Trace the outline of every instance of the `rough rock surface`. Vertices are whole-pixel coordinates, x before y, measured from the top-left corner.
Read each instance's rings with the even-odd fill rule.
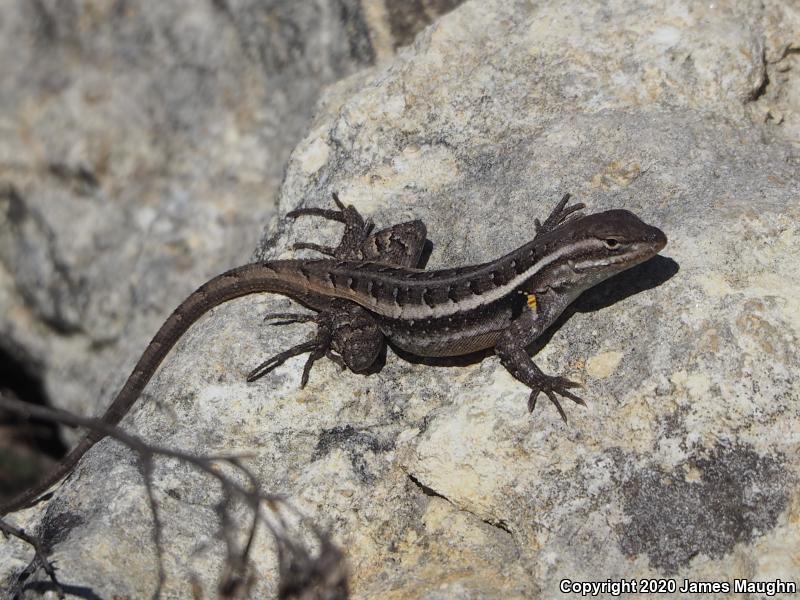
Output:
[[[303,136],[322,87],[388,56],[432,18],[456,4],[451,0],[436,0],[389,11],[379,0],[319,0],[295,3],[246,0],[206,2],[95,2],[18,0],[0,6],[0,226],[0,355],[14,367],[0,369],[0,378],[10,377],[20,368],[42,384],[41,397],[76,412],[93,415],[117,387],[156,328],[176,304],[206,278],[249,259],[261,231],[275,211],[277,192],[290,151]]]
[[[207,278],[249,258],[262,228],[274,213],[275,197],[289,152],[303,134],[320,88],[373,61],[368,33],[356,14],[345,24],[337,13],[359,3],[320,1],[287,6],[280,2],[20,2],[5,2],[0,12],[0,71],[3,75],[0,110],[0,311],[7,317],[2,320],[2,352],[28,367],[43,381],[44,393],[60,406],[91,415],[119,384],[153,331],[179,300]]]
[[[532,416],[525,409],[526,391],[491,357],[430,363],[405,360],[389,350],[382,372],[363,377],[321,360],[305,390],[297,390],[303,359],[297,358],[253,385],[242,381],[254,363],[308,336],[309,326],[266,327],[261,315],[290,306],[284,298],[253,296],[220,308],[186,335],[126,422],[126,426],[158,443],[199,451],[253,454],[250,464],[269,490],[288,493],[298,507],[329,528],[348,554],[354,597],[492,598],[557,597],[560,582],[659,577],[711,581],[792,579],[797,577],[800,539],[800,423],[797,342],[800,335],[800,153],[798,149],[800,13],[782,2],[671,3],[667,8],[611,0],[597,4],[493,0],[466,3],[431,26],[392,61],[328,89],[310,132],[292,154],[281,193],[280,211],[326,203],[332,190],[381,225],[417,217],[425,221],[434,246],[429,268],[491,259],[530,238],[534,224],[566,190],[595,210],[622,206],[664,229],[670,240],[663,256],[589,293],[537,355],[543,369],[583,381],[589,408],[569,407],[569,427],[544,400]],[[49,503],[14,516],[28,528],[49,534],[62,579],[101,595],[149,596],[157,582],[149,516],[137,461],[117,444],[105,441],[90,453]],[[156,492],[165,520],[166,592],[188,597],[192,579],[211,591],[219,575],[221,544],[214,541],[216,488],[166,461],[156,467]],[[289,257],[294,240],[336,240],[337,224],[305,219],[272,227],[258,253],[264,257]],[[268,536],[261,535],[253,555],[257,598],[275,592],[275,559]],[[7,582],[29,562],[29,553],[19,543],[0,544]]]

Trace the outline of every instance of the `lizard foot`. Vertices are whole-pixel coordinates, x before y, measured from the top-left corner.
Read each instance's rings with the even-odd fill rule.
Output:
[[[295,346],[272,357],[261,363],[248,374],[246,378],[247,382],[252,382],[262,377],[284,363],[288,359],[301,354],[312,351],[316,349],[316,340],[310,340]]]
[[[292,249],[297,250],[306,249],[318,252],[325,255],[331,256],[335,256],[336,248],[331,246],[325,246],[314,243],[301,242],[293,243]]]
[[[330,354],[332,336],[329,328],[319,321],[318,315],[309,315],[293,313],[277,313],[269,316],[273,318],[292,318],[287,322],[306,321],[316,321],[319,325],[316,336],[312,339],[308,340],[278,354],[261,363],[247,375],[246,380],[252,382],[262,377],[284,363],[290,358],[308,352],[309,355],[304,366],[301,378],[300,389],[304,388],[308,381],[310,371],[316,361],[325,356]]]
[[[335,353],[331,350],[328,350],[325,356],[340,368],[341,371],[344,371],[347,367],[346,363],[341,356]]]
[[[364,219],[353,206],[345,206],[340,200],[337,193],[332,194],[336,209],[325,209],[313,207],[297,209],[286,214],[287,218],[296,218],[302,216],[317,216],[343,223],[345,224],[345,230],[337,247],[319,245],[314,243],[301,242],[294,244],[294,249],[309,249],[343,260],[351,259],[358,260],[362,259],[361,252],[361,246],[369,236],[373,228],[372,222]]]
[[[567,417],[556,395],[565,397],[582,406],[586,406],[585,401],[580,397],[569,391],[569,388],[581,387],[580,383],[574,382],[563,377],[543,375],[532,388],[528,403],[528,411],[532,413],[536,405],[537,399],[540,393],[544,393],[555,406],[564,422],[567,423]]]
[[[555,406],[563,420],[567,423],[567,417],[558,399],[557,395],[567,398],[580,405],[585,405],[583,399],[571,392],[568,388],[581,387],[579,383],[557,376],[549,376],[542,372],[529,357],[520,343],[512,327],[507,332],[513,335],[503,337],[495,349],[502,363],[513,377],[529,387],[531,391],[528,401],[528,409],[531,413],[535,408],[537,399],[540,393],[544,393]],[[531,312],[528,319],[535,319]],[[525,326],[525,323],[517,322]]]
[[[569,193],[566,193],[559,202],[547,218],[543,224],[536,218],[534,222],[537,237],[540,233],[546,233],[553,230],[570,218],[577,216],[577,212],[585,208],[583,203],[567,206],[567,204],[571,196]]]

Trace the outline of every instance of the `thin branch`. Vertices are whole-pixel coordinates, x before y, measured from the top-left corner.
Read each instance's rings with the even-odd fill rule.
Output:
[[[252,490],[247,489],[232,479],[219,472],[213,465],[218,462],[225,462],[240,470],[236,456],[215,456],[211,458],[165,447],[149,444],[137,436],[132,435],[97,418],[78,416],[63,410],[34,405],[11,398],[0,391],[0,408],[10,411],[23,416],[39,418],[57,422],[72,427],[81,427],[99,432],[120,442],[135,451],[142,457],[162,456],[188,463],[203,472],[217,479],[231,490],[245,499],[253,501],[268,501],[280,502],[284,500],[283,496],[274,494],[264,494],[257,486]]]
[[[13,536],[27,543],[34,548],[36,558],[41,564],[54,586],[59,599],[63,600],[65,597],[64,591],[56,576],[54,568],[47,558],[40,540],[36,537],[30,536],[22,529],[16,527],[0,518],[0,530],[4,535],[4,537]]]
[[[159,598],[166,576],[163,569],[161,523],[152,485],[152,463],[156,456],[168,457],[186,463],[217,480],[224,495],[217,508],[220,520],[220,535],[226,546],[226,563],[219,589],[220,596],[231,597],[247,594],[255,580],[246,573],[258,523],[264,523],[278,544],[279,566],[279,598],[296,598],[312,588],[327,591],[327,598],[347,598],[347,573],[342,553],[319,528],[312,524],[311,528],[319,544],[319,553],[313,558],[305,546],[294,541],[280,513],[281,506],[300,516],[301,522],[307,522],[306,518],[290,505],[283,496],[264,492],[256,476],[242,461],[243,456],[229,455],[200,456],[179,450],[149,444],[140,438],[96,418],[83,417],[61,410],[25,403],[0,391],[0,408],[20,415],[39,418],[73,427],[82,427],[115,439],[136,452],[142,462],[149,503],[154,521],[153,540],[157,547],[159,567],[159,581],[153,597]],[[54,569],[47,559],[39,539],[29,535],[0,518],[0,530],[30,544],[58,592],[63,594]],[[238,552],[235,538],[238,528],[231,515],[234,497],[241,499],[254,515],[245,543]],[[228,464],[248,481],[246,487],[218,469],[219,463]],[[261,510],[262,502],[278,520],[280,527],[276,528]]]

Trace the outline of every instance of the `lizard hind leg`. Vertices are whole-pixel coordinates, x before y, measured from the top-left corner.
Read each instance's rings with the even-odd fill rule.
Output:
[[[325,209],[312,207],[298,209],[287,213],[287,217],[292,218],[303,216],[318,216],[343,223],[345,227],[341,240],[336,247],[304,242],[295,243],[294,249],[310,249],[341,260],[353,260],[379,262],[397,266],[417,268],[425,245],[427,232],[424,223],[419,220],[408,221],[385,228],[373,233],[373,225],[369,220],[365,220],[353,205],[344,206],[337,194],[332,193],[337,209]]]
[[[571,195],[567,192],[555,207],[547,218],[543,224],[537,219],[534,220],[536,235],[546,233],[555,229],[572,218],[579,217],[581,213],[579,212],[586,207],[583,203],[579,203],[569,206],[567,205]]]
[[[375,363],[385,346],[384,337],[374,317],[366,309],[352,302],[341,300],[336,300],[332,303],[329,321],[331,333],[332,348],[336,351],[347,368],[356,373],[362,373],[370,369]]]
[[[373,225],[369,220],[365,220],[353,205],[345,206],[340,200],[335,191],[332,196],[337,209],[325,209],[313,207],[296,209],[286,214],[287,218],[296,218],[302,216],[316,216],[343,223],[346,226],[338,246],[334,247],[305,242],[294,243],[293,249],[310,249],[341,260],[354,259],[359,260],[358,250],[363,242],[369,237]]]

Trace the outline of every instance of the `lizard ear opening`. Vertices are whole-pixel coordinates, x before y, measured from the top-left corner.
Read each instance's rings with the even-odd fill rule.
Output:
[[[607,248],[612,250],[617,249],[620,247],[620,242],[615,238],[607,238],[603,240],[605,245]]]

